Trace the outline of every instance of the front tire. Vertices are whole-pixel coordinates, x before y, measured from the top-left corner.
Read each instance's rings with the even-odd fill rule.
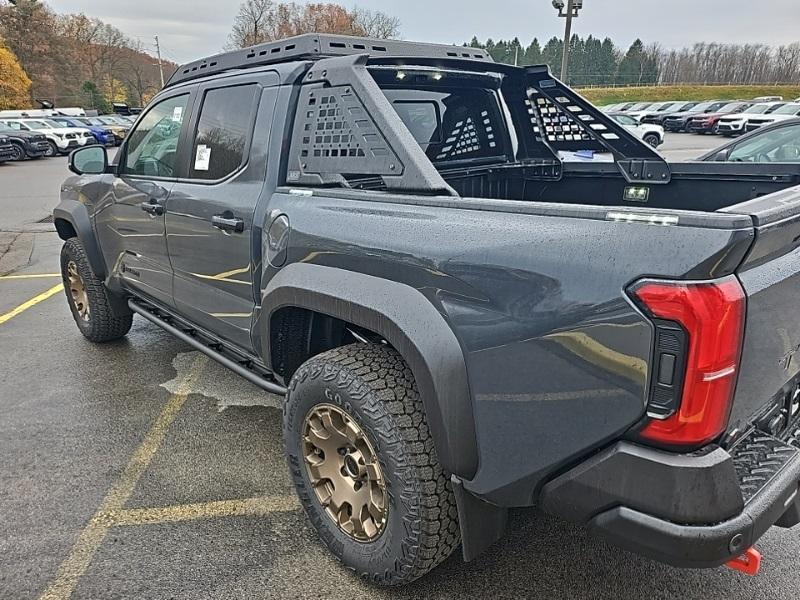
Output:
[[[11,160],[14,161],[23,161],[27,159],[27,154],[25,150],[22,145],[16,143],[12,143],[13,154]]]
[[[58,156],[59,152],[58,146],[51,140],[47,140],[47,145],[48,145],[47,149],[44,154],[44,156],[49,157],[53,157]]]
[[[114,311],[106,289],[102,281],[93,272],[82,244],[77,238],[71,238],[65,242],[61,252],[61,273],[67,300],[74,319],[81,333],[92,342],[103,343],[119,339],[125,336],[132,327],[133,314],[117,315]]]
[[[655,134],[646,134],[643,139],[647,144],[656,149],[660,144],[660,137]]]
[[[396,350],[381,345],[355,344],[326,352],[303,363],[291,380],[284,411],[284,441],[291,475],[307,515],[328,548],[343,564],[366,580],[383,585],[407,584],[430,571],[453,553],[460,540],[455,499],[448,479],[439,465],[423,407],[411,371]],[[364,508],[354,495],[366,487],[369,500]]]

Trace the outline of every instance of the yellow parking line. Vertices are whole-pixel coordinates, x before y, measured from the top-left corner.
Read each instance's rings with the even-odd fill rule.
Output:
[[[21,304],[5,314],[0,315],[0,325],[8,321],[28,309],[62,291],[64,285],[60,283],[59,284]]]
[[[94,516],[80,535],[69,555],[59,568],[56,578],[40,597],[40,600],[64,600],[70,598],[80,578],[89,566],[94,555],[104,539],[113,523],[108,516],[120,512],[163,441],[169,427],[175,419],[185,402],[192,385],[207,361],[205,356],[201,355],[194,361],[187,374],[170,397],[158,417],[133,455],[119,479],[107,494]]]
[[[30,274],[10,275],[0,276],[0,281],[5,280],[34,279],[45,278],[54,278],[61,277],[61,274],[57,273],[47,273],[43,274]]]
[[[219,501],[173,506],[149,508],[127,509],[105,515],[105,519],[113,526],[124,526],[154,524],[226,517],[266,515],[270,513],[281,512],[290,512],[301,508],[296,496],[266,496],[241,499]]]

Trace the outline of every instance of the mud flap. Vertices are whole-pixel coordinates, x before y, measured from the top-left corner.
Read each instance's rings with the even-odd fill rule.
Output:
[[[496,506],[482,500],[464,490],[461,480],[455,476],[451,476],[451,481],[457,504],[462,544],[463,560],[467,562],[474,560],[503,536],[506,526],[508,514],[508,509]]]

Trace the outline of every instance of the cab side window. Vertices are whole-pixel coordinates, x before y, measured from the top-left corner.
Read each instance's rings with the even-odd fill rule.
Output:
[[[219,180],[237,171],[245,162],[255,96],[258,86],[250,84],[209,90],[205,93],[193,142],[193,151],[189,178],[211,181]]]
[[[135,175],[159,177],[174,177],[176,172],[178,144],[189,95],[185,94],[163,100],[151,108],[140,121],[135,130],[131,132],[128,139],[122,173],[128,175]]]

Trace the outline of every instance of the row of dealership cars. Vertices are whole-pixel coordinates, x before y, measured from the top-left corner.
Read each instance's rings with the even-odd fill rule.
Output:
[[[76,116],[53,114],[47,116],[27,117],[4,116],[0,112],[0,162],[15,160],[23,160],[67,154],[77,148],[88,145],[99,144],[105,146],[117,146],[121,144],[133,123],[133,117],[118,115],[88,116]]]
[[[763,97],[750,100],[714,100],[702,102],[690,101],[644,102],[638,103],[630,102],[601,107],[614,118],[623,115],[635,120],[641,127],[647,125],[662,127],[664,131],[704,134],[717,134],[731,137],[747,133],[764,126],[800,117],[800,98],[793,101],[785,101],[778,97]]]

